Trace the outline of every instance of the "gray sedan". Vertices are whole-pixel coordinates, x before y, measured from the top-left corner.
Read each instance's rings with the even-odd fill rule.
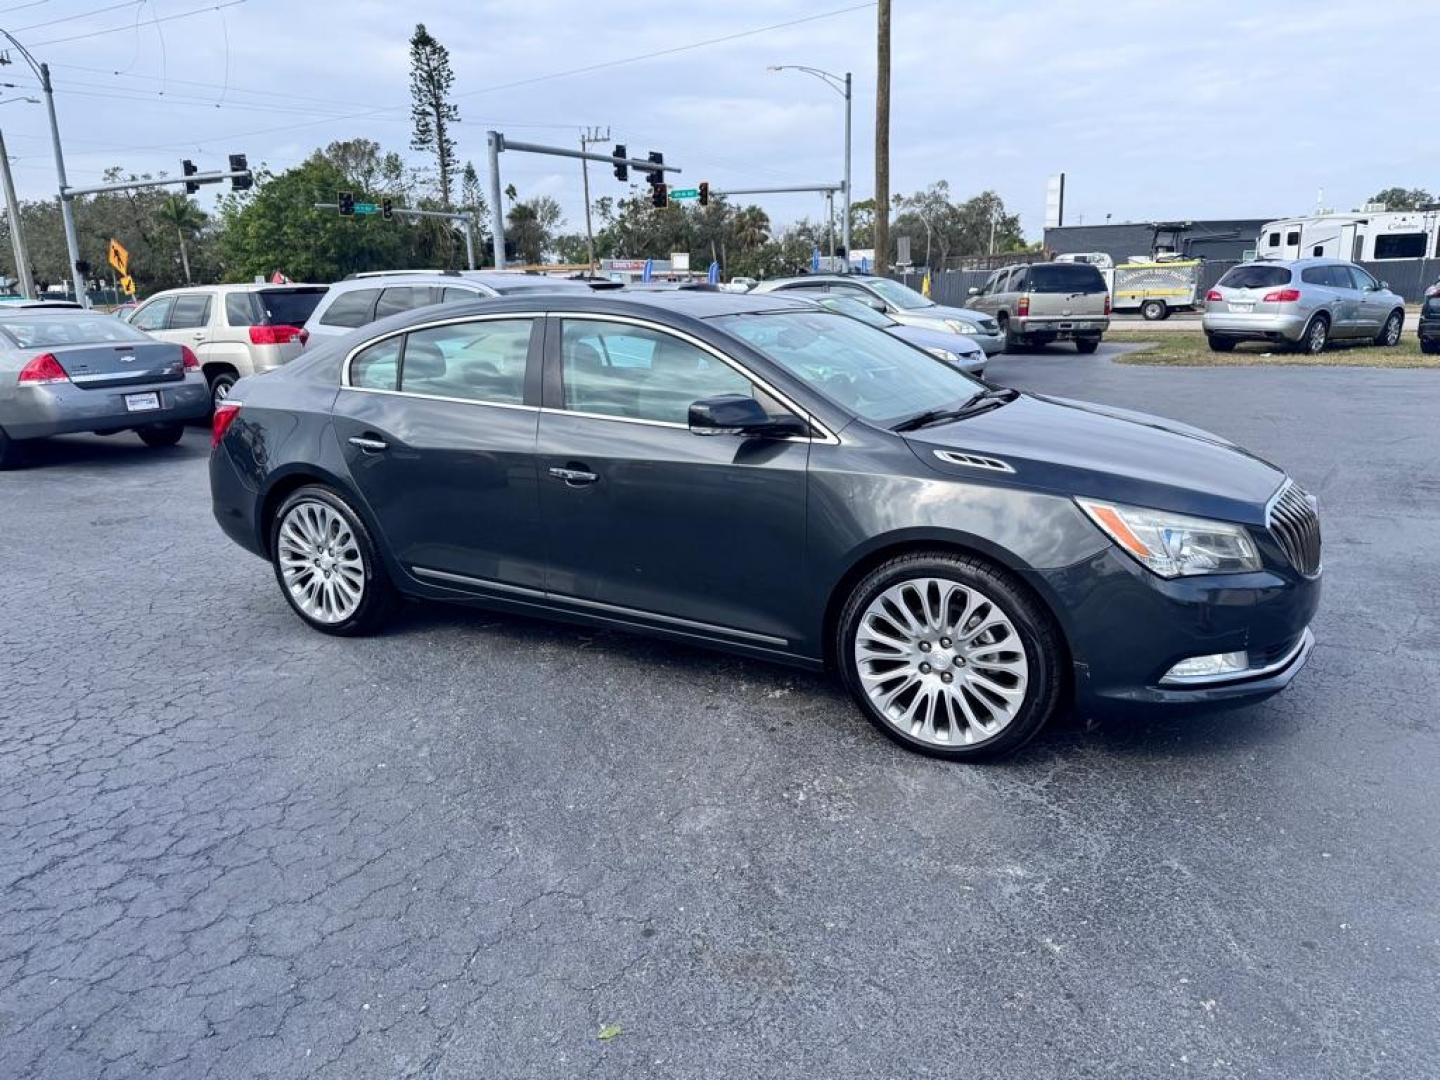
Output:
[[[982,376],[987,357],[980,346],[968,336],[943,333],[929,329],[900,323],[857,299],[835,294],[814,294],[813,300],[822,307],[851,317],[888,333],[931,354],[951,366],[968,374]]]
[[[202,418],[209,412],[209,391],[194,354],[185,346],[157,341],[117,319],[84,310],[22,309],[0,312],[0,469],[19,464],[28,441],[65,433],[92,432],[105,435],[132,429],[149,446],[170,446],[180,441],[185,421]]]

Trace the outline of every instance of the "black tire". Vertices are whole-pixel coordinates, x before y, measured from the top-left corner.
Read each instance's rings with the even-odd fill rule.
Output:
[[[1420,346],[1421,352],[1428,355],[1440,354],[1440,340],[1434,339],[1420,339]]]
[[[1402,339],[1404,315],[1403,311],[1397,309],[1390,314],[1380,331],[1375,340],[1376,345],[1387,347],[1393,347],[1398,345]]]
[[[270,561],[282,594],[293,611],[310,627],[323,633],[340,636],[363,636],[377,631],[393,613],[398,600],[398,595],[387,573],[375,543],[364,522],[347,501],[332,489],[318,484],[301,487],[287,496],[276,510],[268,528]],[[305,503],[321,503],[333,510],[349,529],[363,567],[363,583],[361,599],[354,611],[342,621],[328,622],[314,617],[302,608],[287,585],[279,554],[281,526],[290,512]]]
[[[1237,344],[1234,339],[1213,335],[1207,335],[1207,342],[1211,351],[1219,353],[1226,353],[1233,352]]]
[[[138,429],[137,433],[143,442],[148,446],[154,448],[172,447],[179,443],[184,433],[184,427],[180,424],[159,424],[148,427]]]
[[[1000,330],[1004,337],[1004,353],[1017,353],[1025,351],[1030,347],[1029,341],[1022,335],[1017,334],[1012,331],[1009,318],[1003,315],[999,320]]]
[[[1314,356],[1322,354],[1329,343],[1329,332],[1330,326],[1328,318],[1323,315],[1316,315],[1306,327],[1300,339],[1295,343],[1294,348],[1296,352]]]
[[[1168,317],[1169,309],[1163,300],[1150,300],[1141,305],[1141,317],[1147,321],[1159,321]]]
[[[228,397],[230,391],[238,380],[238,376],[234,373],[229,371],[220,371],[208,380],[211,397],[212,412],[224,398]]]
[[[1077,338],[1074,343],[1077,353],[1084,355],[1094,354],[1097,350],[1101,342],[1101,338]]]
[[[25,441],[12,439],[4,430],[0,428],[0,470],[14,469],[23,465],[26,457]]]
[[[955,760],[995,759],[1013,753],[1032,738],[1056,712],[1064,696],[1066,651],[1060,632],[1047,611],[1006,572],[980,558],[936,551],[899,556],[877,567],[860,581],[847,599],[837,622],[834,653],[842,678],[866,717],[891,739],[908,748],[928,755]],[[1028,669],[1024,697],[1014,717],[995,734],[975,743],[945,746],[922,740],[892,724],[870,699],[864,687],[855,655],[855,641],[868,606],[886,589],[913,578],[935,578],[955,581],[984,595],[1013,625],[1024,648]]]

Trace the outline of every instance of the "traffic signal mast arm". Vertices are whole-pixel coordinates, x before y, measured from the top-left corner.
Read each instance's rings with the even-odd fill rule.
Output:
[[[248,170],[239,172],[223,171],[199,173],[173,178],[120,182],[86,187],[66,187],[63,191],[64,198],[68,199],[107,192],[167,186],[183,186],[189,184],[216,183],[236,179],[251,179],[253,174]]]

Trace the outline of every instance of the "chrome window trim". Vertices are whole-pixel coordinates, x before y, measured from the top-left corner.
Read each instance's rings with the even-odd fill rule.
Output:
[[[714,357],[756,385],[822,433],[820,437],[812,436],[788,436],[779,441],[797,441],[839,445],[841,440],[806,409],[799,406],[792,399],[738,361],[686,331],[637,316],[602,313],[570,312],[556,311],[550,313],[550,318],[610,322],[639,327],[675,337]],[[613,416],[608,414],[595,414],[567,408],[545,408],[541,411],[689,430],[688,425],[675,422]],[[562,360],[562,384],[563,388],[563,364]]]
[[[414,391],[404,391],[352,386],[343,386],[339,389],[355,392],[402,397],[420,400],[445,402],[494,408],[500,408],[534,412],[543,411],[537,407],[520,403],[510,403],[430,394]]]

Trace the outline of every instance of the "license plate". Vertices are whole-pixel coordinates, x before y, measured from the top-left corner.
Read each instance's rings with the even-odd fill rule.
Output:
[[[125,404],[128,412],[138,412],[158,410],[161,406],[158,392],[141,393],[125,395]]]
[[[1237,302],[1230,302],[1229,307],[1230,311],[1236,313],[1249,313],[1253,311],[1254,306],[1253,302],[1247,302],[1243,303]]]

